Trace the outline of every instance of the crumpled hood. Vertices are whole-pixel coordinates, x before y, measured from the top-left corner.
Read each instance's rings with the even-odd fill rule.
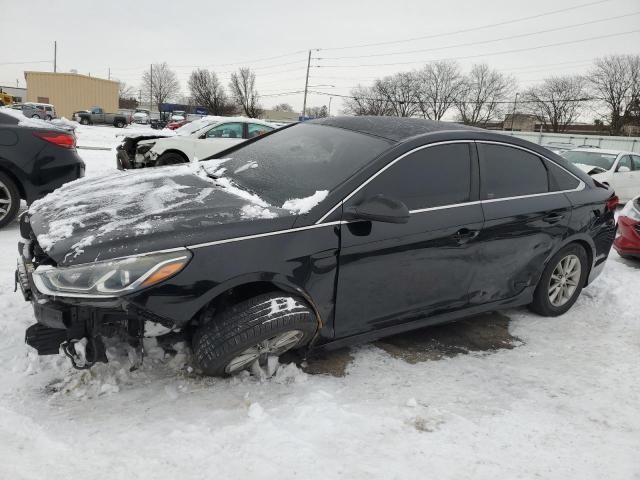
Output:
[[[29,210],[30,222],[40,246],[53,260],[62,265],[76,264],[201,243],[289,227],[296,218],[289,211],[271,206],[258,197],[236,187],[227,179],[214,180],[205,174],[214,170],[225,160],[212,160],[173,167],[163,167],[85,178],[67,184],[33,204]]]
[[[598,174],[605,173],[607,170],[600,167],[591,165],[581,164],[577,163],[579,164],[574,164],[575,166],[586,173],[590,175],[594,175]]]

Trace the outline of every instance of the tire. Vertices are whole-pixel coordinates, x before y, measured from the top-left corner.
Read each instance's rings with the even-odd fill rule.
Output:
[[[0,172],[0,228],[1,228],[13,221],[17,215],[20,205],[20,194],[17,186],[13,180],[4,173]]]
[[[35,114],[31,116],[31,118],[40,119],[40,116],[37,114]]]
[[[156,166],[160,166],[175,165],[184,163],[188,163],[188,159],[178,153],[172,152],[161,154],[156,163]]]
[[[82,119],[81,117],[80,124],[84,125],[88,125],[90,120],[85,117],[83,117]]]
[[[260,295],[241,302],[213,316],[195,331],[192,341],[192,347],[196,362],[205,375],[218,376],[230,376],[248,368],[268,365],[268,356],[276,357],[289,350],[302,347],[309,342],[317,330],[318,322],[312,309],[301,299],[282,293],[274,292]],[[281,339],[280,349],[276,344]]]
[[[45,120],[50,121],[52,120],[52,117],[49,115],[48,114],[45,118]]]
[[[584,287],[589,269],[587,253],[583,247],[578,244],[572,243],[563,248],[553,256],[547,264],[534,293],[534,299],[530,306],[531,310],[543,316],[559,316],[568,311],[576,301]],[[577,263],[577,267],[571,266]]]
[[[116,128],[124,128],[125,124],[122,120],[119,120],[115,122],[114,125]]]

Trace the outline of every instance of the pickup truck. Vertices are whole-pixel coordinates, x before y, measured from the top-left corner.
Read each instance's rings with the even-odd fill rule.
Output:
[[[130,111],[120,111],[116,113],[105,113],[101,107],[93,107],[89,110],[74,112],[72,118],[83,125],[98,124],[110,124],[118,128],[123,128],[132,122],[132,116]]]

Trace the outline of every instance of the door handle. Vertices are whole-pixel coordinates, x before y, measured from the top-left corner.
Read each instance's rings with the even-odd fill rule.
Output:
[[[454,240],[460,245],[465,244],[474,239],[479,235],[480,231],[478,230],[472,230],[465,228],[459,230],[455,233],[453,235]]]
[[[543,218],[544,222],[552,224],[560,222],[564,217],[564,215],[560,214],[551,214],[544,217]]]

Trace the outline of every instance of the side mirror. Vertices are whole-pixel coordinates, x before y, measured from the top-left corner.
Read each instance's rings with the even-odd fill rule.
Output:
[[[629,167],[625,166],[619,166],[617,170],[617,172],[624,173],[630,172],[631,171]]]
[[[380,194],[372,198],[364,200],[361,204],[346,208],[344,212],[344,218],[347,220],[359,220],[401,224],[409,222],[410,213],[406,205],[402,202],[394,199],[388,198]]]

